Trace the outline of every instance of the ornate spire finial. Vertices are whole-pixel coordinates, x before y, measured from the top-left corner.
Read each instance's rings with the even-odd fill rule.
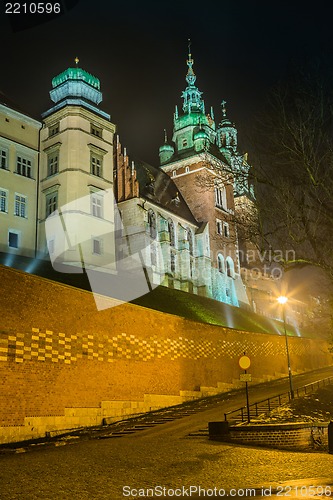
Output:
[[[188,39],[188,57],[187,61],[188,71],[186,76],[186,80],[190,86],[193,86],[196,80],[196,77],[194,72],[193,69],[194,60],[192,59],[191,48],[191,41],[192,40]]]
[[[164,136],[165,144],[167,144],[167,132],[165,128],[164,130]]]
[[[221,103],[223,117],[225,118],[226,116],[226,103],[227,103],[224,99]]]
[[[76,64],[76,66],[78,66],[79,60],[79,58],[77,57],[75,57],[75,60],[74,60]]]

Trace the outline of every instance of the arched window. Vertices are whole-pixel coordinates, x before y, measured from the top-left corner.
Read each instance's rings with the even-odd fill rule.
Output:
[[[189,251],[191,256],[193,256],[194,252],[194,245],[193,238],[193,234],[190,228],[187,228],[187,238],[189,245]]]
[[[218,260],[217,258],[218,264],[218,269],[220,273],[224,273],[225,272],[224,257],[220,254],[218,254]]]
[[[149,208],[148,213],[148,219],[149,233],[151,237],[151,238],[155,239],[157,235],[156,226],[156,216],[153,210]]]
[[[234,267],[234,263],[231,257],[227,257],[226,261],[227,275],[229,277],[234,278],[235,274]]]
[[[175,247],[175,227],[173,222],[170,218],[168,221],[168,229],[170,245],[173,247]]]

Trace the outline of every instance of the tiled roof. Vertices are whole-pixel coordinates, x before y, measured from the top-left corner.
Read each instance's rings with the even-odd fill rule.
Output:
[[[199,225],[186,203],[174,182],[167,174],[160,169],[142,162],[135,162],[136,169],[140,190],[140,196],[158,205],[193,224]]]

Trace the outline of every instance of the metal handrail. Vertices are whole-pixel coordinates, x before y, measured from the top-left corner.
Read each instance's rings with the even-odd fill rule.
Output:
[[[282,393],[250,404],[249,406],[250,408],[255,407],[255,416],[258,416],[258,406],[262,404],[266,403],[268,407],[268,413],[272,412],[271,411],[271,401],[278,399],[278,406],[281,406],[282,402],[281,398],[284,396],[288,396],[288,400],[291,401],[291,395],[289,390],[288,392]],[[304,394],[307,394],[307,388],[311,388],[312,392],[314,391],[314,387],[316,384],[316,388],[319,388],[322,382],[322,386],[324,386],[333,382],[333,377],[331,376],[324,379],[319,380],[305,385],[295,390],[295,395],[300,398],[300,394],[304,389]],[[227,421],[229,415],[236,413],[241,413],[241,421],[244,422],[247,418],[247,407],[246,405],[237,409],[224,413],[224,420]]]

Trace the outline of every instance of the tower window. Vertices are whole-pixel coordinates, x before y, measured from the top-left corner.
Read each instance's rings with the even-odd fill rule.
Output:
[[[229,238],[230,234],[229,229],[229,224],[225,222],[224,225],[224,236],[227,238]]]
[[[218,256],[218,270],[220,273],[224,273],[225,269],[224,262],[224,258],[220,253]]]
[[[227,257],[226,262],[227,272],[227,276],[233,278],[235,277],[234,263],[231,257]]]
[[[26,218],[27,216],[27,197],[19,194],[15,194],[15,199],[14,214],[19,217]]]
[[[91,134],[97,137],[102,138],[102,128],[96,126],[92,124],[91,125]]]
[[[182,141],[182,145],[183,147],[187,147],[188,143],[187,139],[183,139]]]
[[[51,137],[57,134],[58,132],[59,134],[59,123],[54,124],[53,126],[49,127],[49,137]]]
[[[215,189],[214,187],[215,195],[215,203],[216,207],[221,208],[226,210],[227,208],[226,188],[222,183],[215,182]]]
[[[59,166],[58,157],[58,151],[51,153],[48,156],[47,165],[48,163],[48,176],[54,175],[54,174],[58,173]]]
[[[91,174],[96,175],[94,176],[102,177],[102,157],[92,154],[91,157]]]
[[[91,195],[91,212],[94,217],[102,218],[103,216],[103,201],[102,197],[97,194],[93,193]]]
[[[27,159],[20,156],[18,156],[17,159],[16,173],[23,176],[30,178],[32,177],[32,166],[31,161]]]
[[[222,235],[223,233],[223,223],[220,219],[216,219],[216,228],[217,234]]]
[[[58,194],[57,192],[53,192],[46,195],[46,217],[47,217],[56,211],[58,202]]]

